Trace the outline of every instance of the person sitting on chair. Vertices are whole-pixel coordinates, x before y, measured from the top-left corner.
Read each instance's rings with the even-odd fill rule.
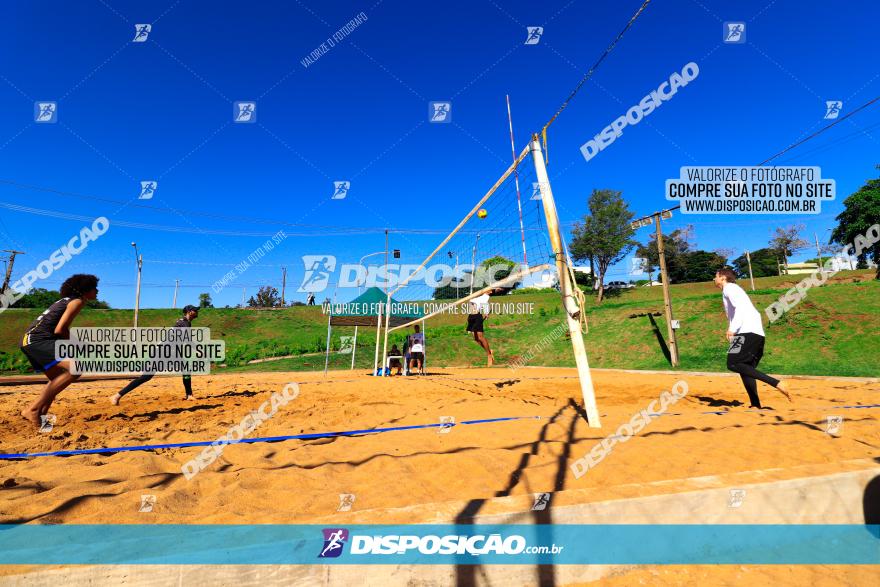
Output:
[[[391,358],[389,362],[389,369],[397,369],[397,376],[401,375],[402,368],[402,364],[400,358],[396,358],[402,355],[396,344],[394,344],[390,352],[390,356],[395,358]]]

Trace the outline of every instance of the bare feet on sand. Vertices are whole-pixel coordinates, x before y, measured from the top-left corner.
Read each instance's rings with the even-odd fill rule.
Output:
[[[34,425],[40,428],[42,424],[39,412],[26,408],[20,412],[21,416],[28,420]]]
[[[494,355],[491,351],[488,355],[487,363],[487,367],[492,367],[494,363]]]
[[[185,398],[186,401],[194,401],[194,397],[191,395],[186,395]]]
[[[118,394],[115,394],[109,398],[110,402],[115,406],[118,406],[120,402],[121,398],[120,394],[116,393]]]
[[[777,384],[776,389],[778,390],[787,398],[789,402],[793,401],[789,392],[789,386],[787,381],[781,381]]]

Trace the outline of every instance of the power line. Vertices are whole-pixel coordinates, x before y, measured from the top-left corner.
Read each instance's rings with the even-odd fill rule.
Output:
[[[358,236],[376,234],[386,232],[396,234],[431,235],[448,234],[449,229],[387,228],[377,228],[335,227],[338,231],[322,229],[315,232],[285,232],[286,236],[303,237]],[[224,236],[270,238],[278,233],[247,232],[228,230],[192,228],[168,225],[139,223],[128,221],[110,219],[112,225],[145,230],[197,234],[207,234]],[[92,223],[93,217],[24,206],[7,202],[0,202],[0,207],[24,213]],[[480,230],[476,229],[461,231],[466,233],[513,232],[515,228],[496,228],[498,229]],[[539,228],[527,228],[526,231],[537,231]],[[180,210],[188,215],[190,211]],[[277,224],[284,225],[284,221]]]
[[[837,119],[830,124],[809,135],[803,139],[790,145],[781,151],[759,163],[758,166],[761,166],[777,158],[788,151],[793,149],[802,144],[808,141],[864,109],[876,102],[880,100],[880,96],[878,96],[855,109],[846,115]]]
[[[651,0],[645,0],[626,25],[594,64],[582,78],[574,89],[555,113],[542,129],[543,134],[580,90],[593,74],[594,72],[614,48],[618,42],[631,27],[648,5]]]

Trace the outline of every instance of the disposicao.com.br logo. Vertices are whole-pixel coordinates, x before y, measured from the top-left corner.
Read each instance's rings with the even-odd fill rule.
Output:
[[[394,288],[406,283],[422,282],[433,288],[445,287],[455,282],[456,287],[466,289],[472,286],[477,289],[504,280],[507,287],[522,282],[522,277],[530,272],[528,266],[511,262],[488,265],[463,264],[452,266],[440,263],[427,266],[412,264],[402,264],[390,263],[378,265],[342,264],[337,268],[336,256],[326,254],[302,256],[304,275],[298,291],[315,293],[324,291],[332,283],[338,288],[371,287],[387,287]],[[332,280],[335,275],[338,279]]]
[[[513,534],[504,537],[500,534],[482,534],[466,535],[458,534],[436,535],[373,535],[349,534],[349,530],[342,528],[322,529],[324,539],[323,546],[317,558],[335,558],[343,554],[345,543],[350,543],[349,555],[405,555],[409,554],[432,555],[491,555],[560,554],[564,547],[554,544],[547,546],[529,546],[524,536]]]

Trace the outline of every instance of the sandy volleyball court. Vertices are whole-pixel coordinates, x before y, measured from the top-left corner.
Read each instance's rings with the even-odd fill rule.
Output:
[[[37,433],[17,413],[40,387],[33,385],[0,387],[3,400],[0,451],[8,454],[213,440],[291,382],[298,382],[301,394],[250,434],[251,438],[434,424],[451,415],[458,424],[443,434],[435,426],[362,435],[227,446],[217,461],[188,481],[180,467],[203,449],[173,448],[136,452],[0,461],[0,523],[185,523],[447,523],[530,510],[533,493],[552,492],[552,506],[541,523],[562,522],[552,516],[558,507],[821,476],[876,467],[880,458],[880,382],[837,379],[793,379],[791,404],[769,388],[761,387],[762,401],[773,410],[749,410],[738,378],[717,375],[661,374],[596,371],[594,376],[603,429],[589,428],[581,415],[579,382],[573,369],[438,369],[426,377],[376,379],[359,372],[230,374],[195,379],[196,402],[185,402],[179,378],[158,378],[129,394],[117,408],[107,400],[125,381],[83,382],[70,387],[52,407],[57,419],[51,432]],[[590,472],[576,480],[569,465],[680,380],[687,382],[688,394],[634,437],[618,444]],[[806,523],[800,505],[773,504],[779,522]],[[340,511],[340,494],[355,495],[350,511]],[[156,496],[151,512],[140,512],[143,495]],[[518,418],[495,422],[461,423],[498,418]]]
[[[674,489],[654,482],[757,471],[762,479],[785,477],[795,471],[833,472],[851,467],[850,461],[880,457],[880,408],[843,408],[880,403],[880,384],[839,380],[795,380],[793,405],[765,387],[764,402],[776,410],[750,411],[740,404],[745,399],[738,380],[734,377],[597,372],[594,376],[604,428],[589,429],[576,407],[580,393],[575,371],[564,369],[445,369],[423,378],[374,379],[359,372],[246,374],[213,376],[195,380],[196,402],[184,402],[179,378],[160,378],[136,390],[117,408],[106,400],[124,381],[85,382],[73,386],[52,406],[57,419],[52,432],[39,434],[16,414],[39,386],[3,387],[2,452],[17,453],[214,440],[292,381],[300,383],[300,395],[249,436],[262,437],[432,424],[449,415],[457,422],[512,417],[525,419],[457,426],[445,434],[429,428],[356,436],[226,446],[219,460],[188,482],[180,467],[203,449],[177,448],[140,452],[0,461],[0,477],[3,483],[0,521],[51,523],[246,523],[301,523],[336,515],[340,493],[357,495],[347,521],[377,522],[372,510],[542,492],[586,490],[595,501]],[[687,381],[689,394],[627,443],[618,443],[599,465],[578,480],[567,466],[679,380]],[[148,517],[138,511],[142,493],[156,495],[157,504]],[[839,433],[826,433],[828,415],[844,417]]]

